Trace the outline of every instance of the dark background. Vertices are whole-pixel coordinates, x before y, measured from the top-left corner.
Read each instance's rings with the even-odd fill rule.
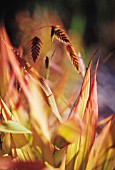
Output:
[[[66,29],[67,30],[70,28],[72,20],[74,16],[83,16],[85,19],[86,25],[85,23],[84,35],[83,37],[85,46],[89,46],[93,44],[93,43],[97,43],[101,41],[109,50],[114,51],[115,39],[115,38],[111,37],[111,39],[112,40],[107,43],[106,38],[105,40],[103,36],[102,38],[103,32],[103,27],[110,25],[111,25],[111,28],[115,22],[115,11],[114,9],[115,5],[115,1],[113,0],[85,0],[72,0],[74,1],[68,0],[64,0],[66,1],[60,0],[57,1],[53,0],[8,0],[1,0],[0,3],[0,16],[1,20],[4,18],[7,29],[12,38],[12,32],[13,26],[11,24],[13,19],[14,20],[15,19],[15,15],[18,11],[26,9],[32,14],[36,5],[38,5],[42,7],[47,8],[50,10],[56,10],[58,13],[63,22]],[[111,32],[108,32],[110,35],[111,36]],[[112,29],[108,28],[106,28],[110,30]]]

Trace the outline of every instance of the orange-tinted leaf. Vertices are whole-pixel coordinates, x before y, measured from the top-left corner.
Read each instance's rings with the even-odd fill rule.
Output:
[[[37,83],[35,82],[37,81],[32,80],[34,81],[30,80],[29,85],[29,90],[32,96],[33,101],[38,101],[36,102],[32,102],[30,106],[30,114],[31,120],[35,129],[38,131],[42,131],[40,133],[41,137],[43,137],[43,140],[47,141],[45,142],[50,141],[50,135],[48,125],[48,121],[47,117],[43,103],[44,103],[42,97],[41,99],[40,89]]]
[[[5,29],[3,25],[2,29],[3,35],[3,39],[6,45],[7,52],[9,61],[11,65],[16,77],[20,84],[22,89],[24,92],[27,98],[30,103],[32,102],[32,99],[27,87],[25,82],[24,79],[25,79],[21,72],[21,70],[18,62],[16,58],[16,56],[14,52],[11,48],[12,47],[11,45]]]
[[[95,69],[94,79],[91,86],[90,91],[89,97],[87,103],[83,117],[83,121],[85,125],[85,133],[82,137],[81,135],[79,150],[78,157],[77,157],[75,162],[74,169],[85,169],[88,159],[90,151],[95,139],[96,133],[97,124],[98,114],[98,110],[97,93],[97,88],[96,75],[98,63],[97,62],[96,71]]]
[[[48,143],[42,146],[42,151],[43,161],[48,163],[53,166],[54,164],[53,151],[53,149],[51,145],[51,142],[46,142]]]
[[[0,71],[0,95],[3,99],[4,98],[7,90],[8,82],[9,75],[8,71],[9,67],[8,69],[7,54],[7,52],[6,47],[3,41],[3,35],[2,28],[0,25],[0,64],[1,62]]]
[[[21,65],[27,72],[27,73],[33,77],[34,79],[38,80],[38,82],[45,93],[46,95],[46,97],[50,105],[53,112],[58,119],[58,120],[62,122],[62,119],[59,113],[55,100],[54,96],[51,90],[43,77],[32,67],[31,66],[27,61],[22,58],[20,58],[17,54],[16,58],[17,56],[17,59]]]
[[[115,114],[114,116],[113,114],[111,119],[103,129],[99,135],[96,139],[94,144],[91,150],[88,161],[86,168],[86,170],[99,169],[99,170],[106,169],[104,170],[109,169],[111,170],[114,169],[115,161],[115,134],[114,136],[115,128]],[[93,165],[92,163],[93,160]]]
[[[20,56],[15,54],[9,40],[4,27],[2,27],[3,33],[3,38],[5,42],[8,55],[10,63],[11,63],[13,69],[18,81],[19,81],[20,84],[23,91],[24,91],[25,95],[27,98],[30,104],[33,102],[32,97],[29,91],[28,90],[27,86],[24,80],[25,80],[24,76],[22,75],[21,70],[19,64],[20,63],[21,65],[28,73],[29,74],[33,77],[38,80],[41,87],[44,91],[46,95],[52,110],[55,115],[59,120],[60,121],[62,122],[62,119],[60,115],[56,104],[55,99],[48,85],[45,80],[34,68],[30,66],[30,64],[26,62],[23,58],[20,58]]]
[[[15,122],[15,119],[11,112],[10,111],[7,106],[1,98],[0,97],[0,102],[2,110],[2,114],[5,121],[10,120],[14,120]]]
[[[33,100],[34,101],[38,101],[36,102],[31,103],[30,108],[30,114],[31,122],[37,133],[40,137],[42,141],[42,145],[41,150],[42,148],[42,154],[43,160],[48,162],[49,164],[53,165],[53,150],[51,146],[51,141],[50,130],[48,124],[48,118],[46,113],[47,113],[45,109],[45,104],[43,98],[42,98],[40,93],[40,89],[38,85],[35,80],[31,81],[31,79],[29,83],[29,87]]]
[[[74,100],[75,102],[75,99],[78,93],[78,91],[76,91],[70,98],[67,102],[66,105],[62,110],[60,114],[63,115],[61,114],[65,112],[64,111],[68,109],[72,103]]]
[[[73,109],[69,116],[71,117],[75,117],[78,116],[82,119],[83,118],[86,107],[88,101],[90,90],[91,73],[92,60],[91,60],[89,64],[88,68],[85,75],[81,89],[81,91],[77,100],[74,105]],[[72,144],[68,146],[67,150],[66,163],[66,168],[67,170],[72,169],[73,169],[75,162],[77,155],[78,157],[80,142],[80,135],[78,139],[75,143],[72,143]]]
[[[86,72],[86,74],[83,81],[80,93],[77,100],[74,105],[73,108],[73,110],[71,114],[73,114],[74,117],[76,114],[79,115],[80,118],[83,118],[84,113],[88,99],[89,95],[90,85],[91,69],[92,63],[92,59],[89,64],[88,68]]]
[[[112,116],[112,115],[104,119],[102,119],[99,123],[98,121],[98,126],[100,126],[106,123],[110,120],[111,120]]]

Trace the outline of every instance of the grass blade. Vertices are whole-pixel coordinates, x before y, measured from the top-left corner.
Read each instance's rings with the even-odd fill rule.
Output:
[[[67,142],[71,143],[75,142],[78,138],[79,135],[77,134],[82,134],[83,132],[83,126],[84,128],[83,123],[80,119],[70,119],[64,122],[62,123],[64,124],[60,124],[57,130],[57,135],[58,135],[64,138]]]
[[[73,107],[71,115],[73,112],[73,116],[77,115],[75,114],[79,115],[80,118],[83,118],[84,113],[88,99],[89,96],[90,84],[91,73],[92,59],[89,64],[88,68],[86,72],[86,74],[84,78],[80,93],[78,98]]]
[[[32,149],[29,144],[24,134],[12,134],[12,139],[11,139],[13,150],[14,148],[15,154],[14,156],[16,157],[15,160],[16,161],[35,161],[35,157],[32,151]]]
[[[5,45],[2,40],[2,36],[3,32],[2,33],[2,28],[0,25],[0,63],[2,63],[0,67],[0,95],[3,99],[5,96],[5,94],[7,90],[8,82],[8,78],[9,76],[8,71],[7,67],[8,69],[8,65],[6,57],[7,55],[7,51]]]
[[[90,151],[95,139],[97,125],[98,115],[98,110],[97,93],[97,87],[96,76],[98,64],[98,62],[97,61],[97,65],[95,70],[94,79],[91,86],[90,91],[89,97],[87,103],[83,118],[83,120],[85,127],[85,131],[84,135],[80,137],[80,141],[79,152],[78,157],[77,157],[75,162],[74,169],[80,169],[85,170],[85,169],[88,159]]]
[[[24,60],[24,59],[19,57],[18,55],[17,58],[17,59],[21,65],[27,72],[27,73],[33,77],[33,78],[37,80],[41,88],[42,88],[46,95],[48,101],[50,105],[53,112],[60,122],[62,122],[62,119],[59,113],[56,103],[54,96],[51,90],[43,77],[32,67],[31,67],[29,63]]]
[[[14,134],[19,133],[17,134],[24,133],[31,133],[31,131],[30,131],[23,126],[17,122],[16,121],[12,121],[8,120],[10,121],[4,121],[0,122],[0,132],[5,132],[5,133],[7,132],[12,133],[16,133]]]
[[[38,87],[37,84],[34,80],[32,82],[30,79],[29,86],[29,90],[32,96],[33,101],[38,101],[36,102],[32,102],[30,106],[30,117],[33,125],[38,132],[42,136],[44,141],[46,140],[47,141],[45,142],[50,141],[50,135],[48,126],[48,122],[47,115],[45,113],[45,104],[42,98],[41,97],[39,85]],[[39,132],[40,131],[42,132]]]
[[[53,112],[60,122],[62,122],[62,119],[60,115],[56,104],[55,99],[52,93],[52,92],[47,84],[45,80],[34,68],[30,66],[30,64],[26,62],[23,58],[20,58],[20,56],[15,54],[12,47],[7,35],[4,27],[2,27],[3,33],[3,39],[5,42],[8,55],[10,63],[11,63],[12,67],[17,78],[20,84],[23,91],[24,91],[25,95],[30,103],[30,105],[33,101],[31,96],[27,88],[26,84],[24,80],[24,78],[21,73],[21,70],[19,64],[20,62],[20,64],[29,74],[30,75],[34,78],[37,79],[41,87],[45,93],[49,102],[50,105]],[[17,61],[16,59],[17,57]]]
[[[91,73],[92,59],[89,64],[88,68],[85,75],[81,89],[81,91],[77,100],[75,103],[71,113],[70,113],[69,117],[74,117],[72,118],[76,117],[76,116],[81,118],[82,119],[84,115],[85,110],[89,96],[90,90],[90,81]],[[75,162],[75,160],[78,154],[80,141],[80,136],[79,134],[78,140],[70,145],[69,145],[67,149],[66,164],[66,170],[68,170],[73,169]]]
[[[26,84],[24,80],[25,80],[24,76],[23,76],[18,62],[15,56],[15,54],[11,47],[12,47],[8,37],[5,29],[3,25],[2,27],[2,30],[3,34],[1,35],[3,40],[4,40],[5,44],[6,44],[6,48],[9,61],[11,65],[16,77],[20,84],[23,91],[24,91],[25,95],[30,103],[32,102],[32,99],[30,94],[27,88]]]
[[[115,160],[115,134],[114,136],[115,128],[115,115],[113,114],[111,119],[103,129],[95,141],[94,145],[93,146],[91,152],[89,156],[88,162],[86,168],[86,170],[99,169],[99,170],[103,169],[104,170],[108,169],[112,170],[114,168]],[[92,165],[92,161],[93,159],[93,163]]]

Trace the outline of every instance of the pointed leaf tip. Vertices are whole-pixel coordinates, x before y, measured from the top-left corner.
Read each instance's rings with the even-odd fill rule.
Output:
[[[15,121],[3,121],[5,122],[0,122],[0,132],[5,132],[6,134],[6,132],[18,134],[25,133],[31,133],[31,131],[30,131],[22,125],[19,123]]]

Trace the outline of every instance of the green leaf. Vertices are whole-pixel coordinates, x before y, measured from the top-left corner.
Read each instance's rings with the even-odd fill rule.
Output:
[[[14,133],[16,134],[17,132],[18,134],[25,133],[30,133],[32,132],[27,129],[22,125],[15,121],[9,121],[11,120],[8,121],[0,122],[0,132],[4,132],[7,133],[5,132]]]
[[[63,137],[66,141],[70,143],[75,142],[78,138],[79,134],[82,134],[83,132],[83,122],[79,119],[77,119],[73,118],[75,119],[70,119],[59,125],[58,129],[57,134]]]

